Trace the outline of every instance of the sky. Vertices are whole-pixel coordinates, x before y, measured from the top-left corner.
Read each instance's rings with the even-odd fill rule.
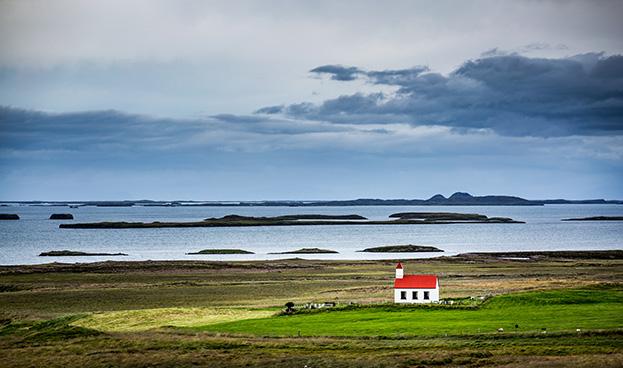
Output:
[[[590,198],[623,199],[623,21],[623,1],[112,1],[107,2],[2,0],[0,10],[0,200],[106,200],[133,199],[256,200],[386,198],[422,198],[464,190],[475,195],[504,194],[534,199],[557,198],[581,199]]]

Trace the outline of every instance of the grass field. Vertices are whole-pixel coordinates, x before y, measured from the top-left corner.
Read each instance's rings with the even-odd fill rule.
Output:
[[[441,277],[442,298],[455,298],[491,296],[485,304],[473,309],[396,306],[388,304],[392,297],[393,261],[315,261],[293,260],[257,262],[125,262],[7,267],[0,265],[0,367],[141,367],[189,367],[193,366],[234,367],[264,366],[277,367],[343,367],[495,366],[520,367],[534,366],[623,367],[623,332],[622,328],[623,258],[585,255],[580,257],[562,256],[541,257],[530,261],[516,261],[487,256],[406,261],[407,272],[436,273]],[[274,316],[287,300],[300,304],[313,301],[335,301],[343,305],[353,304],[334,311],[316,311],[286,316]],[[502,326],[504,333],[495,332]]]
[[[387,306],[359,307],[298,314],[259,319],[242,320],[202,327],[205,331],[250,334],[265,336],[294,336],[300,334],[304,336],[346,336],[453,335],[487,333],[494,333],[499,328],[503,328],[505,332],[540,332],[543,328],[550,332],[573,331],[577,329],[591,330],[602,329],[623,328],[623,288],[617,287],[596,288],[530,292],[497,296],[477,308],[455,308],[440,306],[421,307]]]
[[[200,308],[194,307],[185,308],[178,307],[174,308],[145,309],[124,311],[104,312],[95,313],[75,321],[71,325],[107,332],[138,331],[143,331],[166,326],[185,327],[190,327],[251,319],[258,319],[274,315],[277,310],[255,310],[224,308]]]

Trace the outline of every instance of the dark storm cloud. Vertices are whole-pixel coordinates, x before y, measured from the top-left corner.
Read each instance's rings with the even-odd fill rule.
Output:
[[[269,106],[261,108],[255,111],[254,113],[259,114],[277,114],[283,112],[284,108],[284,105],[277,105],[273,106]]]
[[[346,132],[353,128],[318,122],[296,121],[275,117],[224,114],[192,119],[172,119],[125,113],[113,110],[59,113],[50,113],[0,106],[0,150],[7,152],[38,152],[44,155],[56,152],[88,152],[105,155],[136,152],[175,151],[195,150],[199,147],[221,150],[238,149],[241,144],[247,149],[253,150],[253,145],[248,143],[254,141],[263,147],[275,137],[285,137],[317,133]]]
[[[327,100],[320,104],[301,103],[287,106],[282,110],[288,115],[301,118],[341,123],[409,123],[415,125],[441,125],[461,129],[490,129],[501,135],[528,136],[606,135],[623,133],[623,55],[604,56],[600,53],[591,53],[556,59],[532,58],[516,54],[502,55],[492,51],[489,56],[466,62],[448,75],[430,72],[425,67],[397,70],[365,71],[355,67],[325,66],[313,69],[312,72],[330,74],[333,80],[366,79],[369,83],[397,87],[394,94],[366,94],[358,93]]]
[[[323,65],[310,70],[311,73],[324,74],[330,75],[331,79],[339,81],[351,81],[357,79],[362,72],[361,70],[355,67],[347,67],[340,65]]]
[[[365,71],[356,67],[348,67],[340,65],[324,65],[310,70],[310,73],[330,75],[331,80],[344,81],[350,81],[361,78],[367,77],[372,83],[379,84],[400,84],[408,82],[422,73],[428,71],[427,67],[420,66],[408,69],[376,71]]]
[[[140,115],[128,114],[112,110],[63,113],[49,113],[5,107],[0,107],[0,147],[6,149],[27,149],[50,150],[60,149],[73,150],[96,150],[108,147],[121,147],[129,149],[156,148],[190,137],[206,128],[207,122],[195,120],[185,120],[157,118]]]

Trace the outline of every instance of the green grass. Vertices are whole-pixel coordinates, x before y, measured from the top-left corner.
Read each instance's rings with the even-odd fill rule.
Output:
[[[417,307],[387,306],[355,308],[348,310],[328,310],[323,312],[286,315],[269,318],[239,321],[201,327],[205,331],[268,336],[294,336],[300,334],[304,336],[386,336],[409,335],[453,335],[487,333],[496,333],[497,328],[503,328],[507,332],[538,332],[545,328],[548,332],[561,331],[574,331],[578,328],[588,330],[623,328],[623,289],[619,288],[597,289],[593,288],[533,292],[496,296],[479,308],[448,308],[431,306]]]

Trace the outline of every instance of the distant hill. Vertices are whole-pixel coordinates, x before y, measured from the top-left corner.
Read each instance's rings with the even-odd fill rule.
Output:
[[[530,200],[514,196],[497,195],[475,196],[465,192],[457,192],[447,198],[439,193],[426,200],[416,199],[362,199],[339,201],[321,201],[306,203],[303,205],[316,206],[348,206],[381,205],[425,205],[448,206],[470,206],[474,205],[485,206],[494,206],[498,205],[503,206],[541,206],[547,204],[623,204],[623,201],[617,200],[591,199],[593,200],[567,200],[563,199],[545,200]]]
[[[49,202],[37,201],[6,201],[5,204],[19,204],[41,206],[97,206],[104,207],[117,206],[122,207],[135,206],[191,206],[214,207],[245,207],[266,206],[297,207],[326,206],[413,206],[417,205],[444,206],[541,206],[547,204],[623,204],[623,200],[608,200],[600,199],[578,200],[555,199],[539,200],[530,200],[515,196],[497,195],[475,196],[465,192],[456,192],[447,198],[441,194],[437,194],[428,199],[384,199],[364,198],[351,200],[315,201],[301,201],[297,200],[287,201],[254,201],[226,202],[212,201],[208,202],[202,201],[155,201],[151,200],[121,201],[86,201],[82,202],[74,201],[53,201]]]
[[[440,194],[437,194],[427,200],[415,199],[391,199],[387,200],[379,199],[359,199],[347,201],[324,201],[314,202],[308,205],[330,206],[357,205],[428,205],[447,206],[454,205],[458,206],[473,205],[484,205],[488,206],[495,205],[520,205],[524,206],[529,205],[544,205],[539,201],[533,201],[513,196],[473,196],[468,193],[462,192],[456,192],[447,198]]]

